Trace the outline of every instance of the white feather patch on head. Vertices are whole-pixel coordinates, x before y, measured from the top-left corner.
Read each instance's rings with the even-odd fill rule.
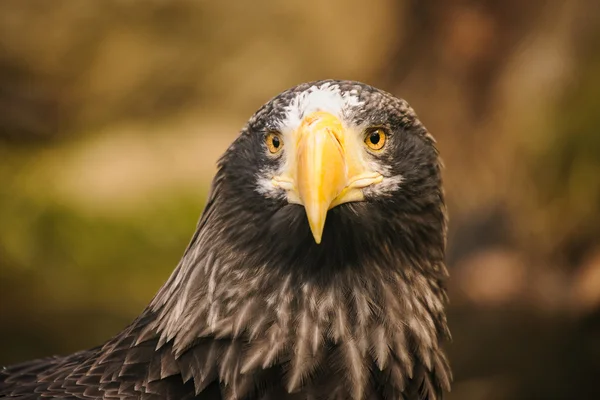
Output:
[[[276,170],[265,168],[260,170],[257,176],[257,182],[256,191],[266,197],[275,199],[280,198],[285,198],[286,194],[279,188],[274,185],[272,180],[273,176],[280,175],[284,170],[284,165],[281,165],[279,169],[274,169]]]
[[[371,159],[368,164],[371,170],[379,172],[383,177],[382,181],[371,186],[366,187],[363,189],[363,193],[375,196],[385,196],[397,191],[404,179],[403,175],[393,175],[391,166],[381,164]]]
[[[292,131],[298,129],[305,115],[318,111],[324,111],[336,116],[343,122],[347,122],[349,118],[347,114],[352,108],[363,106],[364,102],[359,99],[357,90],[352,90],[342,93],[339,86],[328,82],[318,86],[313,86],[297,95],[286,108],[286,112],[279,128],[283,131]]]
[[[364,188],[363,191],[365,195],[380,196],[388,196],[392,194],[400,188],[401,184],[404,180],[403,176],[399,175],[385,176],[384,174],[383,180],[380,182]]]

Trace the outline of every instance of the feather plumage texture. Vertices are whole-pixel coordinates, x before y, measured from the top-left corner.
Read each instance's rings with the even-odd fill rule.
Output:
[[[48,358],[0,369],[0,397],[18,399],[57,398],[108,399],[438,399],[450,388],[451,372],[441,346],[449,336],[445,314],[447,272],[444,263],[446,219],[438,156],[433,140],[405,102],[369,86],[353,82],[327,81],[301,85],[274,98],[257,112],[221,160],[206,207],[191,242],[177,268],[140,317],[116,337],[100,347],[65,357]],[[394,132],[394,147],[381,157],[389,174],[402,177],[401,186],[380,196],[373,194],[363,202],[342,204],[329,211],[321,245],[315,245],[302,208],[278,198],[266,198],[256,187],[256,176],[268,162],[257,148],[261,132],[280,123],[301,94],[314,87],[337,91],[345,98],[355,97],[342,112],[364,123],[385,124]]]

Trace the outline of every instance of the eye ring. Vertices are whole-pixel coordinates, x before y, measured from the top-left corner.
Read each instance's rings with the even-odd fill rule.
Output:
[[[377,151],[381,150],[384,146],[387,140],[387,135],[386,131],[382,128],[378,127],[376,128],[372,128],[367,130],[365,135],[365,139],[364,141],[366,145],[370,150]]]
[[[276,154],[282,150],[284,143],[281,134],[280,134],[276,132],[270,132],[266,135],[265,140],[265,142],[270,153],[272,154]]]

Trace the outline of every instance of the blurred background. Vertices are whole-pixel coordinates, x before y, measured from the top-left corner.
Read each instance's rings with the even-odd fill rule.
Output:
[[[0,365],[52,354],[63,354],[100,344],[122,328],[141,311],[173,269],[193,232],[219,157],[250,115],[270,97],[300,82],[326,78],[362,80],[407,99],[436,138],[446,166],[445,178],[450,214],[448,265],[451,271],[449,320],[455,341],[448,347],[456,379],[450,399],[600,399],[600,70],[600,11],[595,0],[552,1],[342,0],[253,1],[131,0],[80,1],[4,0],[0,3]]]

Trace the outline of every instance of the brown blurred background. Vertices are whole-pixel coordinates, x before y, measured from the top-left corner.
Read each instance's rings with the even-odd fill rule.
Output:
[[[266,99],[299,82],[328,78],[357,79],[382,88],[408,100],[437,139],[446,165],[445,179],[451,217],[448,262],[452,274],[450,320],[454,341],[449,347],[456,380],[450,399],[600,399],[600,60],[600,10],[596,0],[551,1],[337,0],[252,1],[132,0],[3,0],[0,4],[0,365],[44,355],[66,353],[103,343],[141,311],[177,263],[195,227],[217,159],[247,119]]]

